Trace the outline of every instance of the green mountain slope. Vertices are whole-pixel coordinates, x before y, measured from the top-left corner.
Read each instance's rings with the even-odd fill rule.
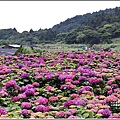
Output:
[[[1,29],[0,32],[0,42],[1,46],[3,44],[26,44],[30,45],[44,43],[53,43],[60,42],[70,44],[76,43],[76,44],[80,43],[85,44],[90,44],[109,43],[114,42],[113,39],[118,38],[120,38],[120,7],[115,7],[117,8],[111,9],[102,10],[98,12],[88,13],[84,15],[78,15],[72,18],[68,19],[61,23],[56,25],[49,29],[40,29],[37,31],[33,31],[32,29],[29,31],[23,31],[22,33],[16,32],[18,31],[14,28],[15,29]]]
[[[95,12],[91,13],[93,14],[89,13],[82,15],[78,15],[72,18],[68,19],[64,21],[59,24],[53,26],[52,29],[53,31],[62,32],[68,32],[77,27],[80,26],[85,23],[89,22],[89,20],[93,19],[97,16],[98,16],[104,12],[105,13],[110,13],[114,12],[114,9],[107,9],[105,10],[100,10],[99,12]]]

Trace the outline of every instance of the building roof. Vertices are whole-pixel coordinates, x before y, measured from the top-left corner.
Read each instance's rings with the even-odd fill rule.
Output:
[[[14,47],[18,47],[19,49],[20,45],[15,44],[11,44],[7,46]]]
[[[18,49],[0,49],[0,52],[4,54],[14,55],[17,50]]]

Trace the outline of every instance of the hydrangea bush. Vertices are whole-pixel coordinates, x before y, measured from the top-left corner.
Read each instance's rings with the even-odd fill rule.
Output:
[[[0,56],[0,118],[61,118],[68,118],[72,119],[81,118],[120,118],[120,110],[116,109],[113,111],[110,105],[111,102],[115,102],[120,103],[120,53],[111,51],[101,51],[97,52],[93,51],[69,52],[57,51],[59,52],[44,52],[42,57],[38,54],[28,54],[24,55],[20,54],[16,56]]]

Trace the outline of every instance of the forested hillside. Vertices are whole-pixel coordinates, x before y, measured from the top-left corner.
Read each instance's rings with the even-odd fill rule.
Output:
[[[77,27],[85,23],[89,22],[89,20],[93,19],[98,15],[99,17],[99,15],[104,13],[102,12],[107,13],[113,13],[114,11],[114,9],[105,9],[107,10],[102,11],[104,10],[100,10],[99,12],[95,12],[91,13],[93,14],[89,13],[82,15],[76,15],[75,17],[68,19],[63,22],[59,23],[61,24],[54,25],[52,29],[53,31],[62,32],[68,32]]]
[[[120,36],[120,8],[115,8],[113,12],[113,10],[110,12],[104,12],[106,11],[101,12],[98,16],[97,14],[96,17],[90,19],[86,22],[80,26],[70,32],[66,35],[65,40],[68,43],[83,43],[83,44],[87,43],[92,44],[107,43],[111,43],[113,38],[119,38]]]
[[[82,15],[78,15],[72,18],[70,18],[61,23],[56,25],[51,28],[47,29],[40,29],[37,31],[33,31],[32,29],[29,31],[24,31],[21,33],[17,32],[16,28],[12,29],[13,28],[5,29],[1,29],[0,32],[0,44],[26,44],[30,45],[44,43],[53,43],[60,42],[70,44],[76,43],[76,44],[80,43],[85,44],[90,44],[109,43],[114,42],[113,39],[115,38],[119,38],[120,36],[120,7],[115,7],[117,8],[111,9],[102,10],[98,12],[89,13]]]

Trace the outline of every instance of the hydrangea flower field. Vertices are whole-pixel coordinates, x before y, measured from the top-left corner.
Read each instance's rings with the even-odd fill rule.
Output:
[[[45,52],[41,55],[37,54],[28,54],[24,55],[20,54],[16,56],[0,56],[0,118],[46,118],[44,119],[51,118],[68,118],[72,119],[83,118],[120,118],[120,106],[119,106],[113,110],[110,103],[115,102],[120,103],[120,52],[106,51],[99,51],[65,52],[61,51],[55,52]]]

